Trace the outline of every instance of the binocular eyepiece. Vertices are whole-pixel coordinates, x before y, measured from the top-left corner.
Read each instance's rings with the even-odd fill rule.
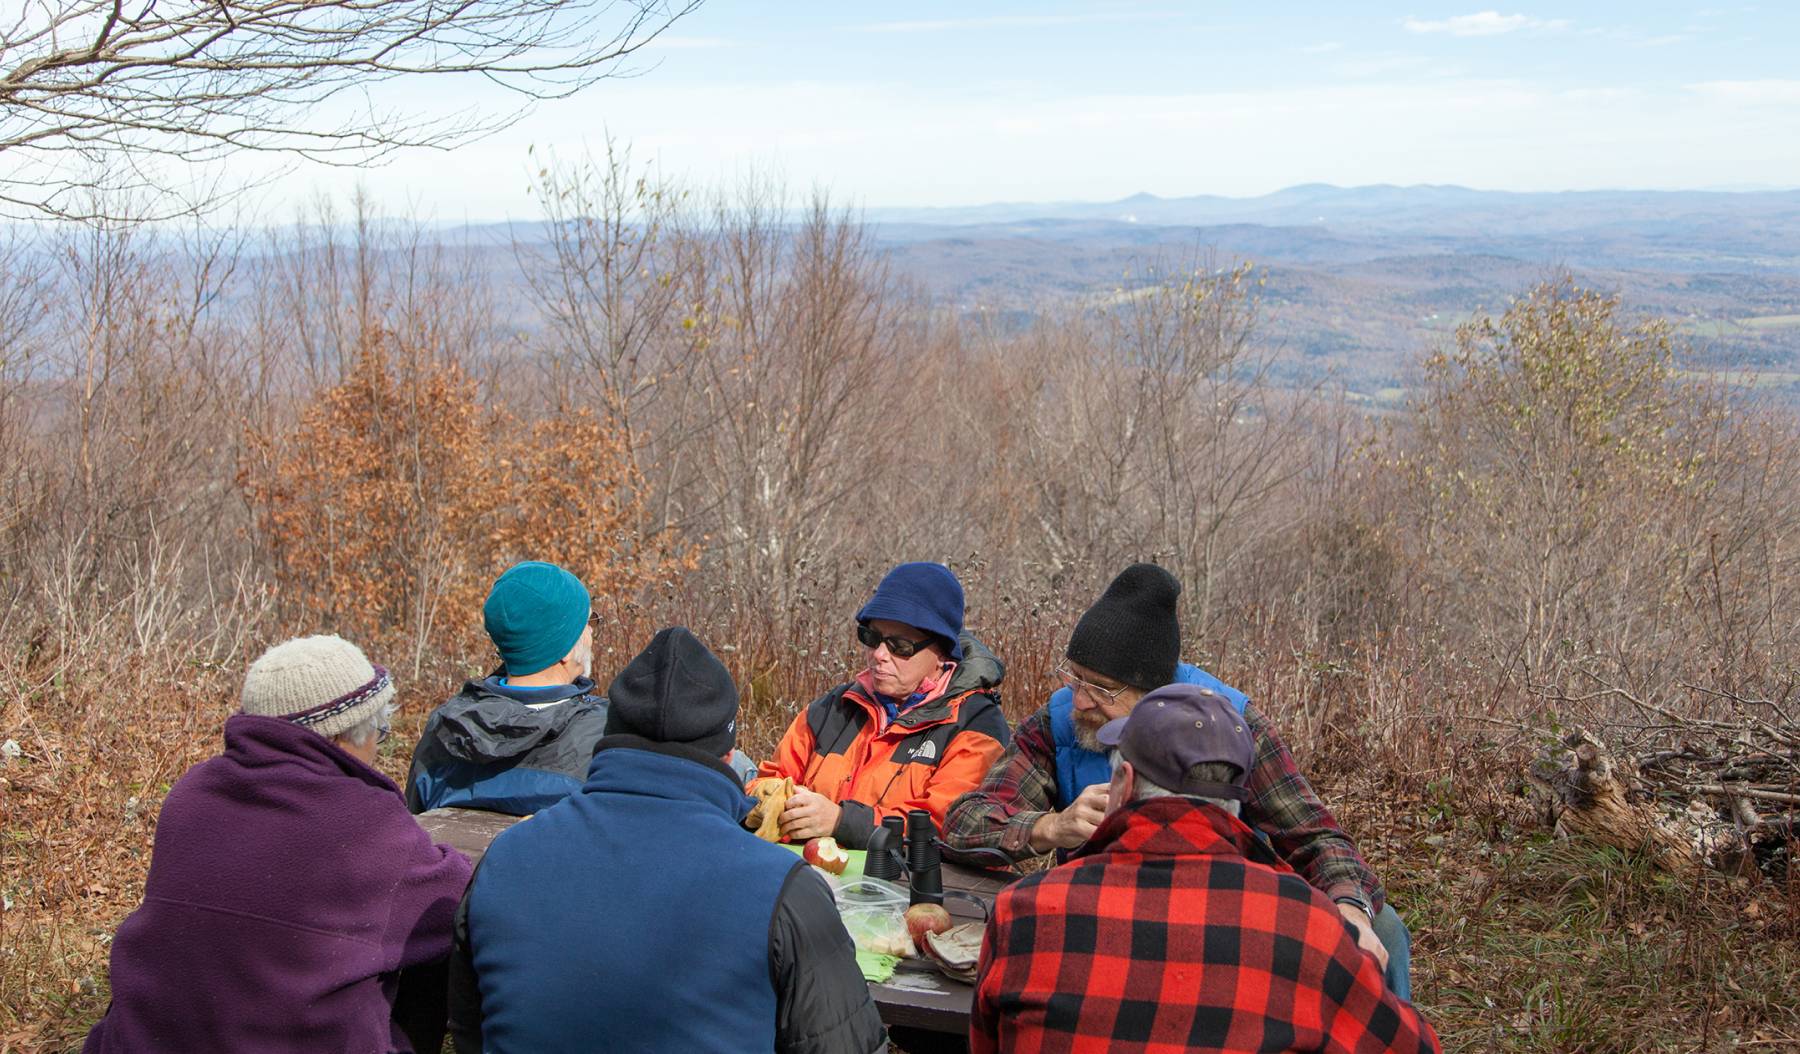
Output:
[[[925,810],[911,810],[906,817],[888,816],[872,835],[868,845],[864,873],[868,877],[898,883],[904,875],[908,881],[911,904],[928,903],[941,904],[943,900],[941,861],[937,830],[929,812]]]

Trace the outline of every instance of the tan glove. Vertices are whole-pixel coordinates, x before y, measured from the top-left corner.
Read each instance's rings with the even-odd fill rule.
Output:
[[[744,821],[744,826],[751,829],[759,838],[774,843],[781,842],[780,817],[788,799],[795,792],[792,778],[785,777],[780,779],[764,779],[753,785],[749,793],[758,800]]]

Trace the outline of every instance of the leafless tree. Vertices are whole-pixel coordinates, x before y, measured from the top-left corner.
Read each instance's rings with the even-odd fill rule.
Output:
[[[686,195],[633,161],[628,147],[608,140],[603,154],[566,162],[551,158],[536,173],[532,184],[547,227],[543,243],[515,240],[513,249],[545,329],[542,342],[553,398],[596,407],[625,441],[630,461],[660,498],[644,507],[653,520],[642,526],[650,534],[675,521],[676,478],[686,469],[685,443],[707,425],[690,409],[697,387],[679,381],[703,352],[706,338],[687,298],[691,290],[684,273],[701,249],[700,240],[684,229],[680,208]]]
[[[479,271],[483,261],[479,246],[457,249],[446,236],[411,218],[382,218],[366,195],[358,191],[341,211],[330,198],[321,198],[298,210],[291,225],[264,231],[253,271],[241,288],[263,359],[302,392],[340,383],[371,332],[385,330],[409,347],[428,348],[479,375],[488,349],[504,349],[506,338],[496,327],[492,290]],[[270,384],[285,379],[271,374]]]
[[[708,422],[708,442],[694,444],[695,497],[689,507],[717,525],[712,537],[726,581],[743,596],[756,595],[775,613],[796,611],[804,573],[847,549],[843,520],[858,515],[845,509],[871,472],[867,438],[886,418],[911,416],[902,343],[905,312],[868,229],[818,195],[796,215],[777,186],[749,182],[736,197],[719,202],[706,235],[706,256],[687,272],[704,349],[691,373],[700,419]],[[886,472],[904,472],[905,455],[896,448]]]
[[[404,146],[450,146],[503,126],[539,99],[563,97],[620,70],[620,64],[701,0],[56,0],[15,4],[0,27],[0,199],[16,215],[87,216],[85,189],[97,180],[167,193],[170,174],[249,150],[299,156],[339,164],[363,164]],[[410,113],[385,108],[367,93],[376,84],[423,73],[480,76],[512,93],[514,105],[493,113]]]
[[[46,475],[17,453],[26,449],[38,401],[33,384],[35,363],[43,357],[41,325],[49,311],[44,257],[15,228],[0,239],[0,449],[8,453],[0,462],[0,567],[14,561],[13,550]],[[4,593],[8,608],[14,596]]]
[[[1273,352],[1254,343],[1255,277],[1247,266],[1224,271],[1190,264],[1150,267],[1095,308],[1044,324],[1028,340],[1018,377],[1024,398],[1013,412],[1032,430],[1021,454],[1035,482],[1037,518],[1044,552],[1056,572],[1118,565],[1131,558],[1154,558],[1174,571],[1190,587],[1184,601],[1197,628],[1210,624],[1228,570],[1280,525],[1270,514],[1276,493],[1301,470],[1303,417],[1316,392],[1279,390],[1269,375]]]

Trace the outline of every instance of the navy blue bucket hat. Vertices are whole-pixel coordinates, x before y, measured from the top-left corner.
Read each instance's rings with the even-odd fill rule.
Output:
[[[856,615],[856,622],[865,623],[878,619],[898,622],[929,633],[941,639],[951,661],[960,661],[962,654],[960,643],[964,613],[964,593],[961,584],[947,566],[932,562],[910,562],[896,566],[883,577],[874,594]]]

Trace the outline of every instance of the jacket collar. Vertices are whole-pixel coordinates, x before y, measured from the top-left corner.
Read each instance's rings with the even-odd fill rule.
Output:
[[[960,702],[973,693],[995,690],[1004,679],[1004,666],[985,645],[965,631],[960,637],[964,658],[956,667],[946,685],[935,696],[898,713],[891,727],[913,731],[954,718]],[[878,720],[885,721],[885,711],[872,689],[866,686],[860,674],[845,686],[844,694],[856,700]]]
[[[1240,820],[1212,804],[1191,797],[1171,796],[1137,800],[1108,815],[1084,844],[1071,853],[1071,859],[1096,856],[1106,853],[1129,853],[1147,856],[1235,856],[1285,872],[1292,870]]]
[[[423,733],[452,757],[481,764],[521,757],[538,748],[546,741],[562,735],[569,726],[591,712],[597,703],[591,695],[592,682],[586,679],[542,693],[540,699],[528,700],[489,679],[466,682],[463,691],[435,710]],[[529,703],[566,702],[570,704],[534,707]]]
[[[736,774],[720,759],[683,744],[657,742],[634,734],[613,734],[600,739],[582,792],[620,793],[672,799],[697,800],[718,807],[740,824],[753,806]]]
[[[462,694],[476,698],[489,697],[505,699],[527,705],[539,705],[592,695],[596,684],[590,677],[579,677],[571,684],[526,688],[501,683],[505,673],[501,669],[480,680],[466,681]]]
[[[261,768],[277,764],[298,765],[312,775],[349,777],[399,794],[399,789],[389,777],[358,759],[331,740],[313,731],[282,718],[241,713],[227,717],[224,729],[224,756],[247,769]]]
[[[863,685],[860,678],[845,686],[844,695],[864,708],[882,731],[900,729],[910,733],[925,727],[954,719],[959,705],[964,698],[975,693],[973,689],[954,694],[944,693],[898,712],[891,724],[887,721],[885,709],[874,693]]]

